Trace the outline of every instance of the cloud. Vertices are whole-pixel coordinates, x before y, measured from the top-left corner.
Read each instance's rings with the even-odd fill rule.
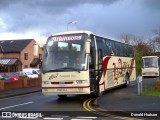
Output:
[[[64,17],[69,17],[71,13],[68,9],[75,8],[78,6],[85,4],[99,4],[108,5],[112,4],[118,0],[109,0],[105,1],[101,0],[78,0],[80,1],[74,0],[30,0],[6,0],[4,1],[0,1],[0,7],[1,11],[0,13],[4,12],[2,17],[8,26],[6,27],[8,28],[7,31],[10,31],[21,32],[33,29],[41,29],[47,27],[50,29],[50,26],[54,27],[54,23],[56,23],[59,18],[63,15],[64,19],[66,18]]]
[[[160,11],[160,0],[140,0],[140,5],[144,7],[143,8],[156,11]]]
[[[152,30],[159,26],[160,17],[159,13],[160,5],[159,0],[138,0],[140,1],[134,0],[0,0],[0,28],[1,26],[0,32],[3,33],[8,32],[18,34],[25,34],[29,35],[32,32],[36,37],[38,33],[40,37],[41,36],[49,36],[50,34],[67,30],[67,23],[71,21],[77,20],[79,22],[76,25],[72,24],[69,25],[69,30],[89,30],[101,35],[108,36],[117,36],[123,33],[129,33],[137,35],[148,36],[150,35]]]

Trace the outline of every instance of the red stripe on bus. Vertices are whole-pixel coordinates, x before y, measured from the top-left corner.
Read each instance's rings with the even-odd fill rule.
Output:
[[[104,85],[104,82],[100,83],[102,84],[98,84],[100,85]]]
[[[91,86],[76,86],[78,87],[74,86],[72,87],[42,87],[42,89],[51,89],[64,88],[89,88]]]
[[[104,69],[103,75],[105,78],[107,68],[108,66],[109,59],[112,57],[109,56],[105,58],[102,63],[103,71]]]

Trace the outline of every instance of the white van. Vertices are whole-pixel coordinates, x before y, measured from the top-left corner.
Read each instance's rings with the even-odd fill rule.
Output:
[[[24,67],[23,72],[27,73],[30,72],[31,74],[35,74],[40,75],[41,74],[41,70],[37,68],[25,68]]]

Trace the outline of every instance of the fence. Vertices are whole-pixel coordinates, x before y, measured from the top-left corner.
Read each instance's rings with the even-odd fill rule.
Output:
[[[10,90],[20,88],[30,87],[37,86],[41,86],[41,76],[40,76],[37,78],[28,78],[24,76],[22,76],[18,79],[20,80],[12,81],[0,80],[0,91]]]

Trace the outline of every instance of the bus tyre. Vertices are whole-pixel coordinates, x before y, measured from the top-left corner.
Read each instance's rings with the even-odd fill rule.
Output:
[[[58,96],[60,99],[64,99],[68,96],[66,95],[59,95]]]
[[[129,76],[127,73],[125,76],[125,80],[126,84],[125,82],[125,87],[128,87],[130,83]]]

